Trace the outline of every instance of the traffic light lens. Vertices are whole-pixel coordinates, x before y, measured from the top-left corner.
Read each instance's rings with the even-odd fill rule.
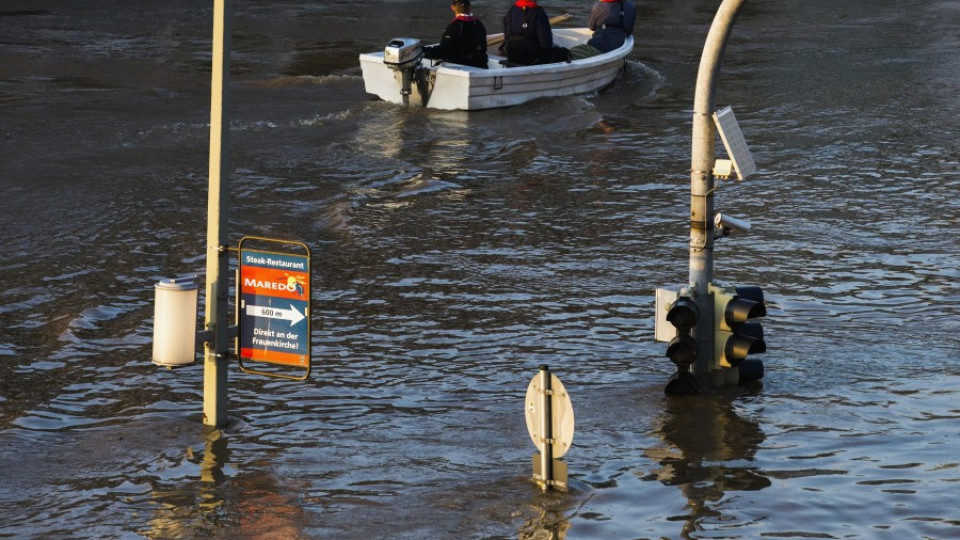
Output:
[[[669,395],[696,395],[699,391],[699,383],[694,375],[685,371],[679,370],[672,375],[665,388],[665,393]]]
[[[762,362],[758,360],[745,360],[739,367],[739,382],[742,384],[757,381],[763,378],[764,374],[764,366]]]
[[[766,309],[764,304],[741,298],[735,298],[727,303],[724,313],[724,319],[728,326],[732,326],[746,321],[753,318],[762,317],[766,316]]]
[[[731,365],[738,365],[746,359],[749,354],[758,354],[766,352],[765,342],[763,338],[763,331],[762,326],[758,323],[748,322],[735,326],[733,334],[728,337],[724,346],[724,356]]]
[[[679,332],[685,333],[690,331],[696,325],[699,318],[699,310],[695,302],[689,298],[681,297],[673,304],[667,314],[666,319],[677,328]]]
[[[675,364],[680,368],[684,368],[688,367],[696,361],[698,350],[698,346],[696,340],[688,335],[677,335],[669,344],[667,348],[666,355]]]

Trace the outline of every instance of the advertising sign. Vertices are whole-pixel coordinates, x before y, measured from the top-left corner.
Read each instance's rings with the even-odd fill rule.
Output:
[[[310,362],[310,273],[309,254],[280,253],[258,249],[245,249],[241,243],[239,260],[238,305],[238,323],[239,355],[241,363],[246,360],[309,368]]]

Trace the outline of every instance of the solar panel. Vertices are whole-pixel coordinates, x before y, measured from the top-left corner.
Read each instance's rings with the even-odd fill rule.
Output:
[[[728,155],[732,161],[739,180],[745,179],[757,170],[756,166],[731,107],[728,106],[714,113],[714,119]]]

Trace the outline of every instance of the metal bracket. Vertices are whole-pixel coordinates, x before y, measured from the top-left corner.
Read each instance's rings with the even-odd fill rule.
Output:
[[[196,332],[196,339],[198,343],[209,343],[213,341],[214,337],[214,330],[201,330]],[[227,330],[227,339],[235,339],[239,333],[239,327],[236,325],[230,325]]]
[[[198,343],[202,344],[211,342],[213,339],[213,330],[201,330],[196,332],[196,339]]]

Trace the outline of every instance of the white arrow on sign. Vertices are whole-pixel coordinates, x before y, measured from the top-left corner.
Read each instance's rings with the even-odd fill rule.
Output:
[[[291,309],[286,309],[263,306],[249,305],[246,308],[246,314],[249,316],[270,318],[274,319],[289,320],[291,327],[296,324],[305,319],[305,316],[298,310],[291,305]]]

